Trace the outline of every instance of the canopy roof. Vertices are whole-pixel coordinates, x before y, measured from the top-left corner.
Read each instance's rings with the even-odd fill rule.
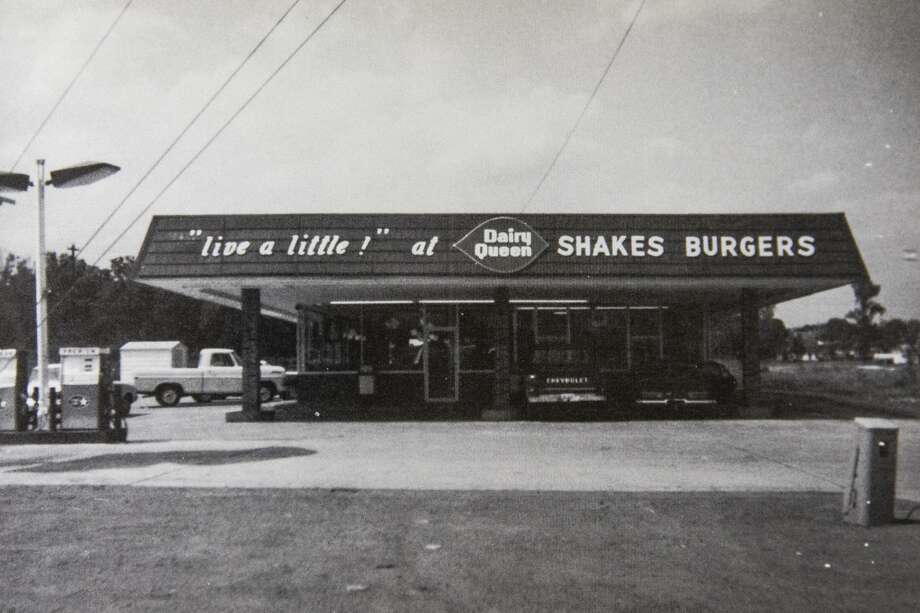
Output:
[[[154,217],[138,259],[136,281],[205,300],[239,308],[241,288],[260,288],[264,314],[295,321],[297,304],[316,305],[354,301],[489,300],[498,288],[507,288],[512,300],[569,299],[620,305],[708,304],[731,309],[739,303],[742,289],[753,290],[759,304],[774,304],[869,278],[844,214],[678,215],[531,215],[474,214],[390,215],[307,215],[182,216]]]

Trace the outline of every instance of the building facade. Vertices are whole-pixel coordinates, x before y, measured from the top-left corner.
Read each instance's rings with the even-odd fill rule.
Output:
[[[482,407],[483,417],[504,418],[514,416],[514,397],[536,346],[559,345],[587,351],[605,377],[624,377],[651,359],[698,361],[709,357],[711,322],[716,314],[740,313],[745,334],[744,385],[748,391],[757,387],[757,310],[763,307],[869,278],[843,214],[719,215],[388,215],[274,215],[154,217],[138,260],[137,281],[243,310],[247,327],[242,344],[245,361],[257,365],[258,314],[296,322],[297,374],[302,397],[357,398],[372,372],[375,397],[382,402],[469,403]],[[249,412],[259,409],[254,392],[244,397]]]

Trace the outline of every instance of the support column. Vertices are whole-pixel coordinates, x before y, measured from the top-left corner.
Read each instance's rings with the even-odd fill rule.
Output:
[[[260,402],[259,395],[260,373],[259,339],[260,331],[261,305],[260,290],[256,288],[243,288],[241,293],[242,315],[242,336],[241,343],[243,368],[242,392],[243,390],[242,409],[243,416],[247,420],[258,420],[260,416]]]
[[[296,332],[296,368],[298,376],[306,371],[306,306],[302,304],[296,304],[297,313]]]
[[[741,321],[743,349],[742,354],[742,384],[744,391],[744,399],[746,404],[750,403],[752,396],[760,390],[760,374],[759,311],[754,290],[744,289],[741,294]]]
[[[711,339],[712,337],[712,317],[709,302],[703,304],[702,315],[702,360],[708,360],[712,359]]]
[[[492,404],[491,408],[484,409],[482,413],[482,419],[498,421],[512,419],[512,409],[510,400],[511,390],[511,357],[513,332],[512,327],[511,306],[509,300],[509,292],[507,288],[498,288],[495,293],[494,317],[495,343],[495,369]]]

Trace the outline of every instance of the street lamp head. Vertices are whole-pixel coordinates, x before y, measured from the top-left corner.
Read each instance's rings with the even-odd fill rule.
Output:
[[[0,172],[0,192],[5,191],[26,191],[33,185],[28,174]]]
[[[108,163],[100,162],[87,162],[82,164],[58,170],[54,170],[50,172],[51,179],[46,184],[61,188],[67,188],[90,184],[114,174],[120,170],[120,167]]]
[[[8,204],[13,205],[15,204],[15,200],[7,198],[0,196],[0,207],[4,204]]]

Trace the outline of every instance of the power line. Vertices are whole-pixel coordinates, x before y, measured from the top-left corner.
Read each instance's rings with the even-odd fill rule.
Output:
[[[647,0],[642,0],[638,8],[610,59],[575,122],[567,134],[561,146],[557,151],[534,190],[532,191],[521,209],[522,214],[528,208],[553,169],[579,126],[589,107],[598,92],[638,18]]]
[[[285,59],[259,86],[255,91],[231,116],[205,144],[182,168],[167,184],[141,211],[131,222],[99,256],[90,266],[95,267],[113,247],[181,176],[203,153],[254,99],[333,16],[344,5],[347,0],[341,0],[335,7],[304,39]],[[80,282],[89,277],[85,275],[75,281],[61,297],[58,303],[55,307],[46,310],[45,320],[63,305],[63,300],[73,292]],[[280,22],[300,0],[296,0],[278,21]],[[44,258],[44,253],[39,255]],[[277,27],[277,23],[272,28]]]
[[[125,228],[108,246],[93,263],[93,267],[102,259],[160,198],[210,146],[223,132],[248,106],[297,54],[348,0],[341,0],[335,7],[258,87],[199,150]]]
[[[288,15],[302,0],[294,0],[294,1],[230,74],[221,85],[211,96],[163,152],[140,178],[96,229],[75,255],[80,256],[139,187],[170,152],[189,130],[198,120],[262,46]]]
[[[16,168],[24,156],[69,92],[83,73],[133,2],[133,0],[128,0],[120,12],[103,35],[76,74],[61,94],[47,115],[27,143],[12,166],[9,172],[13,172]]]

